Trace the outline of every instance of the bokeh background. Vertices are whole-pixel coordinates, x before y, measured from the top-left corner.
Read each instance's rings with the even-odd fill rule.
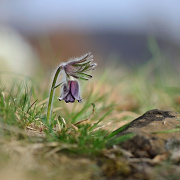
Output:
[[[174,67],[177,71],[179,66],[180,48],[180,10],[180,1],[176,0],[171,1],[167,0],[150,0],[126,0],[122,1],[116,0],[111,1],[107,0],[93,0],[89,1],[77,0],[76,1],[70,0],[37,0],[0,0],[0,71],[13,71],[32,76],[39,67],[46,71],[50,71],[60,63],[71,57],[80,56],[88,52],[92,52],[99,67],[103,66],[108,67],[113,64],[120,65],[124,64],[132,68],[143,64],[153,57],[149,46],[151,37],[155,39],[161,51]]]

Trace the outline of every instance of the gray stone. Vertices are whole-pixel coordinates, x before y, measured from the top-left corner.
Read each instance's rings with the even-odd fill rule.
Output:
[[[129,151],[136,157],[140,157],[153,158],[159,154],[162,154],[169,151],[167,144],[167,142],[171,141],[171,139],[176,139],[180,138],[180,129],[177,128],[180,126],[180,122],[178,119],[180,118],[180,114],[176,112],[168,111],[164,111],[156,109],[148,111],[147,112],[138,118],[132,121],[128,127],[124,130],[119,133],[116,137],[117,137],[130,133],[134,133],[135,135],[134,137],[128,140],[121,143],[120,146],[124,149],[128,150]]]

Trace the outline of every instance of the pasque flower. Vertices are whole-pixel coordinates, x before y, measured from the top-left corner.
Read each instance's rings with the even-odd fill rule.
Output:
[[[71,102],[72,104],[76,99],[78,102],[82,102],[82,98],[80,96],[80,86],[78,82],[79,79],[88,80],[93,77],[91,75],[87,74],[88,71],[93,70],[94,70],[97,64],[96,63],[92,63],[93,59],[93,55],[90,53],[89,53],[79,58],[77,58],[66,63],[61,64],[57,69],[55,72],[55,74],[52,83],[48,100],[47,109],[47,123],[51,124],[51,116],[52,112],[53,100],[55,88],[56,88],[60,85],[61,85],[61,94],[59,98],[60,101],[63,100],[67,103]],[[64,71],[65,78],[64,79],[61,83],[57,85],[56,86],[56,82],[61,71]]]
[[[78,102],[82,102],[82,98],[80,96],[80,87],[78,81],[74,79],[79,79],[88,80],[93,77],[91,75],[87,74],[88,71],[93,70],[94,70],[97,64],[96,63],[92,63],[93,59],[93,55],[90,53],[87,54],[74,60],[70,60],[69,62],[65,63],[64,63],[60,66],[62,70],[64,70],[66,78],[64,79],[66,79],[62,85],[61,90],[61,94],[59,98],[60,101],[64,99],[66,103],[72,102],[71,103],[75,102],[75,98]]]

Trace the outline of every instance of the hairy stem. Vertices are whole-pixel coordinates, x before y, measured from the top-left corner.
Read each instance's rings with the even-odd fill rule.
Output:
[[[51,113],[53,104],[54,92],[55,88],[54,88],[56,84],[57,79],[61,69],[61,66],[59,66],[55,73],[51,87],[49,97],[47,108],[47,123],[50,124],[51,122]]]

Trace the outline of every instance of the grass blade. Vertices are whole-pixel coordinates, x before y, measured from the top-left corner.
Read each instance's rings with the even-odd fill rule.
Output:
[[[111,147],[112,146],[123,142],[130,139],[136,135],[133,133],[129,133],[124,135],[123,135],[114,139],[109,140],[107,144],[107,147]]]
[[[94,125],[90,128],[90,132],[91,131],[103,120],[107,115],[111,113],[114,108],[110,109],[107,113],[106,111],[105,115],[100,118],[98,122],[94,123]]]
[[[109,139],[113,137],[120,132],[122,132],[124,130],[129,126],[131,122],[129,123],[128,123],[124,125],[116,130],[110,133],[106,138],[107,139]]]
[[[152,134],[156,134],[169,133],[180,131],[180,129],[178,128],[174,129],[161,131],[151,132]]]

